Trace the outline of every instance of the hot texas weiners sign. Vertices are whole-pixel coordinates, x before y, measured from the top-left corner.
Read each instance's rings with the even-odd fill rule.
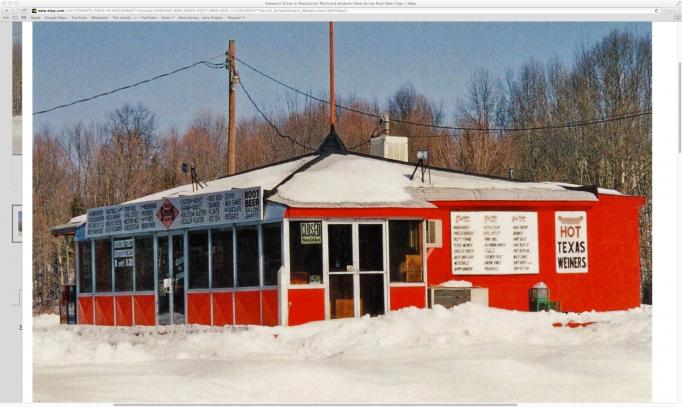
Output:
[[[111,206],[90,209],[87,213],[86,238],[91,238],[139,233],[248,222],[262,220],[262,190],[259,186],[254,188],[238,189],[215,193],[201,194],[136,203]]]
[[[587,227],[587,219],[586,212],[582,211],[574,211],[570,212],[556,212],[555,217],[557,273],[586,273],[588,270]]]

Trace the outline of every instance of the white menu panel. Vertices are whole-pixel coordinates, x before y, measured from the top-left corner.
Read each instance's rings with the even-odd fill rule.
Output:
[[[451,216],[451,240],[452,274],[464,275],[539,274],[538,255],[537,212],[477,211],[452,211]]]

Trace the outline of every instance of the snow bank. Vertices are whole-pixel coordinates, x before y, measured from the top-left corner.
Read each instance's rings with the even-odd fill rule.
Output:
[[[60,316],[56,314],[41,314],[33,317],[33,327],[46,327],[59,325],[60,321]]]
[[[216,327],[194,326],[130,328],[50,325],[42,321],[34,325],[34,364],[36,400],[248,402],[363,402],[545,401],[628,401],[648,399],[650,382],[651,313],[649,307],[620,312],[568,314],[552,312],[527,313],[494,309],[468,303],[449,310],[439,307],[429,310],[410,308],[380,317],[316,322],[296,327]],[[581,328],[552,327],[554,323],[570,322],[597,322]],[[75,387],[66,392],[59,390],[59,384],[71,382]],[[551,392],[538,383],[540,379],[558,387]],[[148,390],[155,384],[165,388],[163,393]],[[224,390],[227,383],[235,384],[233,391]],[[107,383],[107,374],[116,386]],[[199,385],[200,393],[190,387]],[[186,382],[187,374],[195,379]],[[177,380],[177,386],[167,386]]]
[[[466,288],[471,287],[473,286],[471,282],[463,280],[450,280],[440,284],[441,287],[457,287]]]

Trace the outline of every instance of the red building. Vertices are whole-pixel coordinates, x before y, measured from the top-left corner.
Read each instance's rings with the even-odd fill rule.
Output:
[[[543,281],[563,311],[616,310],[639,306],[640,265],[638,215],[643,199],[614,191],[565,184],[525,182],[416,165],[387,157],[407,158],[406,143],[402,138],[383,136],[372,141],[372,156],[349,152],[333,131],[315,153],[207,182],[203,189],[185,185],[112,207],[94,208],[54,232],[75,234],[78,283],[78,323],[99,325],[228,324],[294,325],[324,319],[382,314],[408,306],[427,307],[430,288],[454,280],[487,289],[488,306],[528,311],[530,287]]]

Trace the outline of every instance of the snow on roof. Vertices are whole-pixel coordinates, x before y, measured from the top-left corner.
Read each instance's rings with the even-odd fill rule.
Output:
[[[182,196],[211,193],[229,190],[235,188],[261,187],[265,190],[273,189],[288,176],[307,163],[318,156],[313,155],[307,155],[294,160],[284,162],[239,173],[232,176],[220,178],[206,182],[207,186],[205,188],[192,191],[192,184],[188,184],[162,191],[129,201],[124,203],[135,203]]]
[[[598,194],[612,195],[625,196],[625,194],[613,189],[602,188],[598,188]],[[580,187],[580,185],[576,184],[567,183],[561,182],[545,182],[546,184],[550,184],[568,187]]]
[[[323,154],[317,153],[206,182],[205,188],[192,191],[192,185],[188,184],[141,197],[124,203],[136,203],[167,198],[225,191],[235,188],[261,187],[273,194],[265,197],[268,201],[294,207],[410,207],[433,208],[435,201],[489,200],[554,201],[596,201],[597,197],[591,192],[579,189],[580,185],[546,182],[529,182],[478,175],[443,169],[432,169],[425,174],[425,182],[421,182],[421,174],[418,170],[413,180],[409,179],[416,166],[412,164],[354,153],[342,154],[337,153]],[[86,221],[86,214],[72,219],[69,223],[79,225]],[[612,190],[599,189],[600,193],[618,195],[623,194]]]
[[[87,218],[87,214],[84,214],[71,218],[68,223],[56,226],[52,228],[52,235],[70,235],[74,233],[76,229],[86,222]]]
[[[596,201],[596,197],[591,192],[571,190],[556,184],[515,181],[445,170],[432,169],[429,174],[425,174],[425,182],[421,182],[421,175],[419,171],[411,181],[410,176],[414,170],[414,164],[404,163],[351,153],[346,155],[332,154],[322,158],[303,171],[300,171],[280,186],[270,200],[291,206],[312,207],[383,207],[388,206],[433,207],[432,201],[477,200],[523,200]]]

